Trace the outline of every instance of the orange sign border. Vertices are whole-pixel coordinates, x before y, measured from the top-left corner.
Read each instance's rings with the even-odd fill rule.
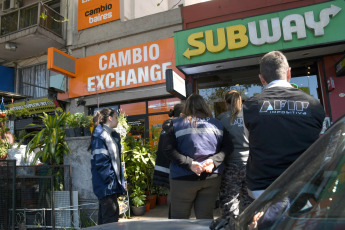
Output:
[[[54,64],[54,52],[56,52],[68,58],[73,59],[74,63],[75,61],[75,66],[77,66],[77,63],[78,59],[59,50],[54,47],[50,47],[51,48],[48,48],[47,67],[47,69],[60,73],[69,77],[75,78],[77,75],[77,73],[74,73],[64,69],[55,65]]]

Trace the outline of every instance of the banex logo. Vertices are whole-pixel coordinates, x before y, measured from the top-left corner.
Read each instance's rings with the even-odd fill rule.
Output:
[[[276,100],[270,101],[266,100],[262,102],[262,104],[259,113],[261,115],[283,114],[288,115],[309,115],[308,112],[309,102],[307,101],[302,101],[282,100]]]

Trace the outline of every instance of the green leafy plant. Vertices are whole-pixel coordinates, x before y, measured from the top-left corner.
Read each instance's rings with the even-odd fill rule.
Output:
[[[83,118],[85,115],[82,113],[80,113],[70,114],[70,112],[66,119],[66,125],[70,128],[78,128],[82,127],[81,123]]]
[[[39,116],[42,120],[44,124],[42,130],[33,132],[26,135],[22,140],[32,137],[32,138],[27,145],[25,155],[25,159],[27,158],[28,154],[32,154],[34,150],[39,149],[39,150],[35,155],[33,162],[34,165],[39,158],[43,162],[53,165],[56,164],[63,164],[63,155],[70,153],[70,150],[65,140],[64,141],[65,136],[64,125],[65,127],[66,120],[69,115],[69,111],[68,113],[62,112],[64,113],[59,114],[55,111],[55,116],[44,113],[43,112],[43,116]],[[31,124],[28,126],[36,126],[35,124]],[[22,142],[21,140],[18,146],[19,147]]]
[[[5,157],[7,155],[8,151],[8,145],[7,147],[6,142],[0,142],[0,159]]]
[[[124,159],[126,167],[126,172],[125,176],[128,181],[129,190],[138,187],[142,189],[147,190],[151,192],[153,174],[155,162],[155,152],[147,141],[148,144],[143,143],[140,141],[136,140],[131,136],[127,136],[125,143]]]
[[[157,192],[159,196],[164,196],[168,194],[169,190],[167,187],[161,186],[157,186]]]
[[[30,115],[30,114],[29,110],[24,107],[23,108],[19,110],[15,110],[14,113],[15,116],[18,117],[26,116]]]
[[[131,198],[132,196],[132,204],[137,207],[139,207],[145,205],[146,197],[146,196],[143,191],[139,186],[136,186],[133,190],[130,196]]]
[[[16,112],[14,109],[11,109],[7,110],[7,114],[8,118],[10,116],[15,116]]]
[[[85,116],[85,115],[81,117],[80,123],[81,127],[85,128],[89,128],[93,126],[93,116]]]

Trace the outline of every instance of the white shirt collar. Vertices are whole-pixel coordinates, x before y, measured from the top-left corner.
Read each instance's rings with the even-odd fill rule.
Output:
[[[283,87],[290,88],[292,87],[290,83],[285,80],[275,80],[271,82],[266,86],[266,88],[279,87]]]

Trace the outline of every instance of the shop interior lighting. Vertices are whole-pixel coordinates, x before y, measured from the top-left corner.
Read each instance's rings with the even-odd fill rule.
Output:
[[[5,49],[13,51],[16,51],[17,47],[17,44],[12,42],[6,42],[5,45]]]

